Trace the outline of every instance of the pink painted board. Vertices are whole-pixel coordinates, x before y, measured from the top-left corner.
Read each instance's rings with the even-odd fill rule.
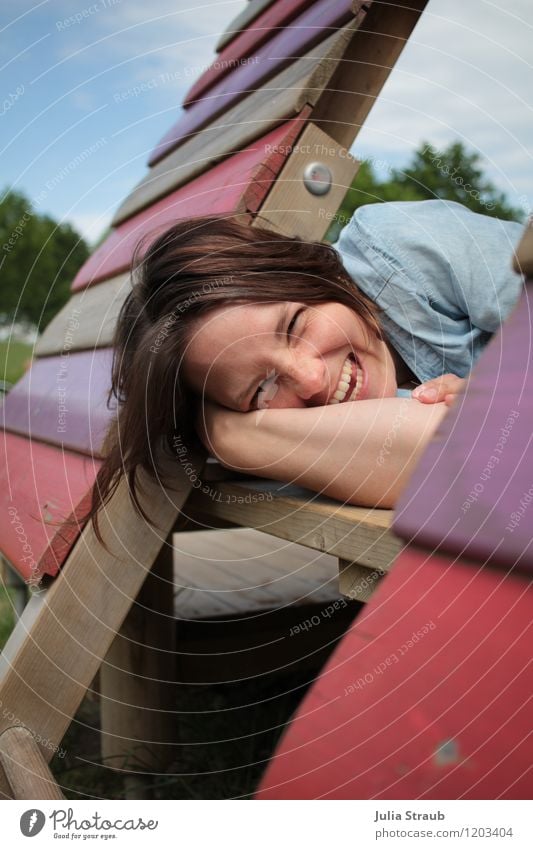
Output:
[[[315,0],[279,0],[270,6],[237,35],[233,37],[231,42],[219,53],[213,63],[191,87],[184,99],[183,104],[186,107],[202,96],[240,63],[253,63],[255,59],[254,53],[270,38],[275,35],[278,28],[285,27],[298,15],[310,6]]]
[[[530,799],[532,790],[530,732],[533,683],[530,660],[532,633],[532,589],[525,577],[409,547],[401,555],[360,616],[354,622],[299,707],[261,781],[257,799]],[[386,829],[398,823],[380,823]]]
[[[36,586],[44,574],[55,575],[64,561],[82,528],[62,525],[64,519],[76,514],[81,516],[88,507],[92,487],[99,465],[99,461],[5,431],[1,442],[0,467],[0,535],[2,552],[27,582]]]
[[[290,25],[281,29],[255,52],[253,63],[238,66],[209,89],[207,95],[188,107],[156,146],[147,163],[152,166],[193,134],[197,132],[249,93],[262,87],[267,81],[287,67],[354,17],[351,0],[320,0],[293,20]]]
[[[424,547],[436,548],[484,562],[492,562],[503,568],[518,568],[531,573],[533,569],[533,430],[533,373],[531,353],[533,340],[533,279],[525,286],[521,300],[498,333],[493,337],[475,366],[466,392],[449,412],[422,457],[395,510],[394,530],[397,535]]]
[[[182,186],[119,225],[86,261],[73,281],[72,290],[76,291],[125,271],[129,268],[135,246],[143,235],[154,232],[154,237],[180,218],[192,218],[205,214],[212,214],[251,211],[255,212],[276,178],[289,151],[286,139],[293,140],[299,131],[303,129],[310,110],[304,109],[297,117],[285,122],[241,151],[224,160],[187,185]],[[281,158],[271,151],[277,147],[287,148],[285,156]],[[275,161],[278,169],[274,171],[269,165]]]

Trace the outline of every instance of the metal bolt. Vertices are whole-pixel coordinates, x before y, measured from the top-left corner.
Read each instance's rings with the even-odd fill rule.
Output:
[[[303,180],[304,184],[310,193],[318,196],[327,194],[330,191],[332,183],[332,174],[329,168],[325,164],[318,162],[313,162],[306,166],[303,176]]]

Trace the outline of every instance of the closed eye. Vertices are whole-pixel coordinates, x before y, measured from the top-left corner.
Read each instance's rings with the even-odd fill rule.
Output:
[[[299,318],[305,310],[307,308],[303,307],[296,311],[291,320],[287,328],[287,335],[291,337],[293,330],[294,330]]]

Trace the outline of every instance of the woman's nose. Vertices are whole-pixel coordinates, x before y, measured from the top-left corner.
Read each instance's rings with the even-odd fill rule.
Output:
[[[287,376],[297,395],[304,400],[307,400],[327,389],[324,385],[325,381],[324,376],[325,371],[324,364],[319,356],[305,356],[291,362],[287,368]]]

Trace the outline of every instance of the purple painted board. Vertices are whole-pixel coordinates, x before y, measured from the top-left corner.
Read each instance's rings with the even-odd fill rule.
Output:
[[[152,166],[188,137],[203,127],[249,92],[261,88],[266,81],[287,67],[354,17],[352,10],[352,0],[320,0],[310,8],[293,20],[289,26],[283,28],[253,54],[253,63],[239,65],[209,90],[206,96],[189,107],[159,142],[147,163]]]
[[[426,450],[397,506],[393,527],[397,535],[418,545],[444,551],[507,568],[515,567],[529,572],[533,571],[533,383],[532,351],[533,279],[526,284],[520,302],[499,332],[493,337],[473,370],[466,395],[461,396],[442,422],[435,437]]]
[[[106,403],[111,380],[112,348],[74,353],[65,352],[61,355],[34,360],[31,368],[7,395],[3,408],[3,422],[6,429],[40,440],[88,454],[98,454],[106,430],[115,408],[108,409]]]

